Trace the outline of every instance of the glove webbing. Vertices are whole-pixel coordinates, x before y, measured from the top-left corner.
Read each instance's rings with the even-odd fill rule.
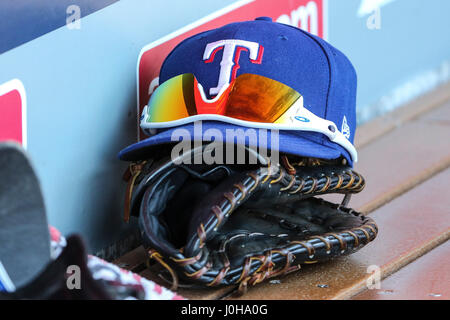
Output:
[[[330,254],[333,246],[332,240],[337,240],[342,254],[349,248],[344,238],[347,234],[354,239],[353,248],[360,246],[360,238],[357,234],[363,235],[363,239],[368,243],[374,239],[378,232],[378,227],[372,219],[365,217],[368,221],[364,226],[342,231],[335,233],[327,233],[321,236],[312,236],[304,241],[291,241],[286,247],[267,251],[265,255],[249,257],[245,260],[243,270],[240,277],[235,283],[239,283],[238,294],[244,294],[247,290],[248,285],[254,285],[267,279],[286,274],[301,269],[301,264],[292,266],[292,262],[296,259],[293,252],[297,251],[297,256],[306,252],[310,261],[304,261],[303,264],[312,264],[318,262],[314,260],[316,252],[316,248],[321,248],[322,244],[325,245],[326,254]],[[277,254],[285,256],[286,261],[284,265],[277,270],[272,268],[276,265],[272,262]],[[317,200],[323,203],[327,203],[335,208],[357,216],[360,214],[349,208],[344,208],[339,205],[329,203],[321,199]],[[250,270],[255,266],[251,265],[254,261],[261,264],[255,272],[250,275]],[[276,220],[280,223],[286,222],[282,218],[270,216],[270,219]],[[297,246],[300,246],[301,251]]]

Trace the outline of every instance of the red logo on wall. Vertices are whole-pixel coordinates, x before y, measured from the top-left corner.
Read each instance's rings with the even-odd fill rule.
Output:
[[[20,80],[15,79],[0,85],[0,141],[5,141],[12,140],[21,143],[25,148],[27,143],[26,130],[26,98],[24,86]]]
[[[299,27],[313,34],[326,39],[327,5],[327,0],[244,0],[236,2],[232,5],[212,14],[165,37],[151,43],[144,47],[141,51],[138,59],[137,70],[137,88],[138,118],[138,135],[139,139],[147,137],[139,128],[139,120],[142,110],[147,103],[152,93],[159,86],[159,71],[164,60],[173,48],[184,39],[204,31],[220,27],[226,24],[238,21],[252,20],[257,17],[264,16],[270,17],[275,21]]]

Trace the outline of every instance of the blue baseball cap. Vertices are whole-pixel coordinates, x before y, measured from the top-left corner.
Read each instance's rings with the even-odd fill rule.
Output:
[[[355,69],[345,55],[322,39],[296,27],[274,22],[269,17],[261,17],[251,21],[238,22],[198,34],[186,39],[176,46],[164,61],[160,71],[160,84],[181,74],[192,73],[201,85],[207,98],[210,99],[219,93],[220,89],[238,76],[247,73],[260,75],[280,82],[299,92],[303,97],[304,107],[317,116],[334,123],[340,132],[353,144],[356,126],[356,91],[357,79]],[[280,130],[278,134],[279,139],[277,146],[280,152],[299,156],[329,159],[345,158],[351,166],[354,161],[348,151],[340,145],[332,141],[324,134],[316,132]],[[174,143],[173,136],[175,130],[188,132],[194,137],[204,137],[199,134],[193,122],[179,126],[157,130],[156,134],[124,149],[119,154],[120,160],[133,161],[144,159],[153,153],[158,146]],[[200,129],[203,133],[211,129],[218,131],[223,137],[227,137],[227,130],[249,129],[238,125],[217,121],[203,121]],[[257,141],[266,147],[271,148],[271,141],[269,137],[264,141]]]

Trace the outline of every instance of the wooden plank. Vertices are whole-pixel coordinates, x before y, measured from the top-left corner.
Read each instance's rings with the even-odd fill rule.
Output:
[[[374,242],[352,255],[338,259],[329,263],[318,264],[306,267],[299,271],[279,279],[279,284],[262,283],[249,289],[248,293],[239,299],[263,300],[264,299],[348,299],[366,288],[366,282],[370,275],[367,271],[369,266],[379,266],[381,278],[388,276],[443,242],[450,238],[450,198],[448,194],[448,181],[450,181],[450,168],[441,173],[377,210],[371,215],[379,226],[379,236]]]
[[[393,130],[401,125],[410,121],[421,115],[441,106],[450,100],[450,82],[443,85],[429,93],[405,105],[386,114],[376,118],[358,127],[355,138],[355,146],[358,148],[362,147]]]
[[[423,115],[421,118],[422,119],[428,123],[435,125],[450,125],[450,101],[446,103],[441,107],[436,109],[435,109]]]
[[[113,263],[122,268],[130,271],[137,272],[146,261],[147,259],[147,255],[145,250],[143,246],[139,246],[139,247],[133,250],[122,256],[113,262]]]
[[[356,296],[352,299],[359,300],[450,300],[450,241],[447,242],[434,249],[381,282],[380,289],[367,290]]]
[[[352,205],[365,212],[370,212],[424,181],[435,174],[450,166],[450,140],[443,137],[450,137],[450,126],[432,126],[428,124],[416,123],[411,123],[404,126],[400,130],[396,130],[374,142],[361,151],[361,163],[355,168],[367,178],[367,188],[353,200]]]
[[[350,206],[366,213],[372,211],[419,184],[435,174],[450,166],[450,119],[450,102],[430,113],[424,115],[381,137],[358,151],[360,159],[354,168],[365,177],[367,183],[365,189],[359,194],[353,196]],[[337,202],[342,199],[342,195],[329,195],[323,197],[329,201]],[[437,124],[433,119],[440,117],[441,121]],[[441,119],[448,119],[447,122]]]
[[[225,296],[227,296],[231,290],[232,292],[234,287],[230,286],[230,287],[217,288],[213,289],[208,288],[200,289],[181,289],[177,292],[184,297],[191,300],[216,300],[220,299]]]

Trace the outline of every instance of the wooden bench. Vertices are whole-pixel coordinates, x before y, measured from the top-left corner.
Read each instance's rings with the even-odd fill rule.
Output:
[[[198,290],[179,289],[178,293],[189,299],[402,299],[450,299],[450,245],[448,241],[450,233],[450,83],[409,104],[359,127],[356,142],[360,159],[355,169],[364,175],[368,184],[363,192],[353,197],[350,205],[375,219],[380,231],[377,239],[371,244],[352,255],[317,265],[306,265],[298,272],[251,287],[243,297],[234,297],[235,287]],[[145,277],[164,285],[145,265],[146,255],[144,248],[140,247],[114,261],[120,266],[138,273]],[[326,196],[331,201],[340,201],[342,196]],[[378,277],[381,281],[377,287],[373,277]]]

